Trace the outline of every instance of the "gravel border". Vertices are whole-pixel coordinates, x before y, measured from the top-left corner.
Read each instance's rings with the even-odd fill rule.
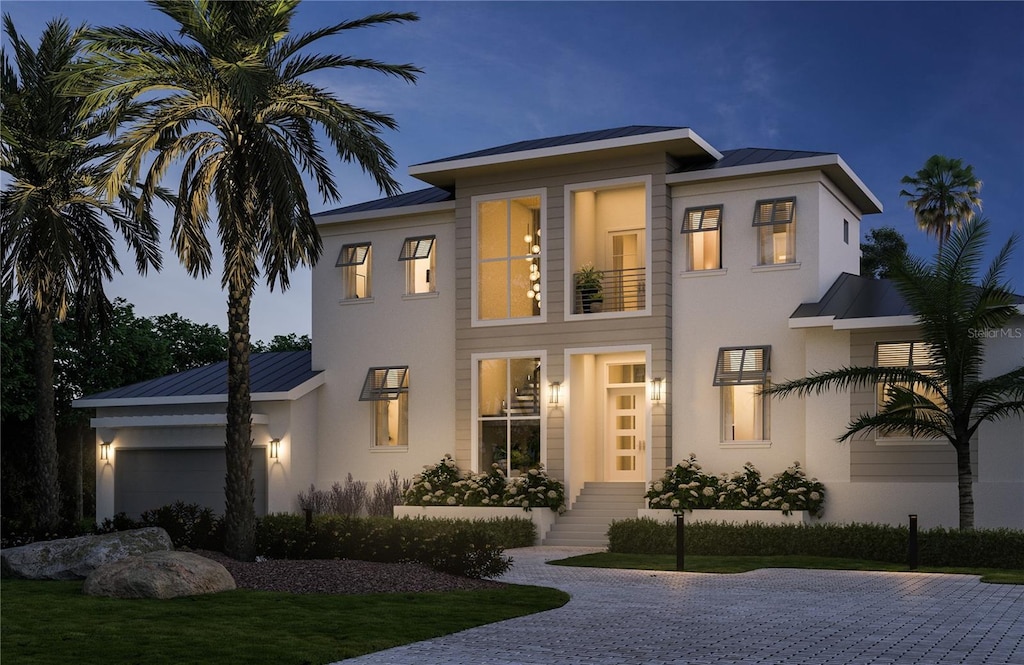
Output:
[[[439,572],[418,563],[381,563],[352,560],[265,560],[254,562],[240,562],[218,552],[200,550],[195,553],[221,563],[234,578],[238,588],[301,594],[319,593],[328,594],[353,594],[439,592],[504,588],[505,584],[489,580],[472,579]]]

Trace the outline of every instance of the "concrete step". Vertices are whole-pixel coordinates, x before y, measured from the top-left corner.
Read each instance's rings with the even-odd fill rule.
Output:
[[[554,537],[546,538],[544,545],[561,546],[601,547],[608,547],[608,541],[606,537],[601,538],[592,536],[586,536],[574,537],[570,535]]]

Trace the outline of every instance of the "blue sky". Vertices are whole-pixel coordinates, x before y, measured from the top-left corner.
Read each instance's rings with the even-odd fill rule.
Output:
[[[407,192],[426,185],[407,175],[408,165],[519,140],[634,124],[688,126],[717,148],[764,147],[838,152],[883,203],[886,212],[865,218],[865,229],[892,225],[908,239],[913,253],[930,257],[936,243],[918,230],[900,192],[900,177],[917,171],[932,153],[962,158],[982,180],[983,214],[993,221],[992,251],[1014,232],[1024,235],[1024,218],[1018,201],[1024,182],[1024,3],[946,2],[763,3],[633,2],[430,2],[408,3],[306,1],[298,10],[298,31],[385,10],[419,12],[420,22],[365,30],[320,42],[318,50],[418,65],[425,71],[417,85],[359,72],[323,73],[317,80],[346,100],[394,115],[401,129],[387,135],[401,167],[396,175]],[[201,283],[184,274],[167,248],[164,272],[143,279],[130,273],[114,281],[108,293],[128,299],[143,316],[174,311],[194,320],[225,326],[226,310],[217,275]],[[62,14],[74,23],[121,24],[171,31],[174,26],[143,2],[6,2],[2,5],[22,34],[35,41],[47,19]],[[282,295],[261,290],[253,300],[253,337],[310,332],[310,283],[308,271],[293,278],[293,288]],[[371,181],[355,167],[334,163],[344,199],[341,203],[311,201],[315,211],[379,197]],[[1024,243],[1018,249],[1011,276],[1016,291],[1024,293]]]

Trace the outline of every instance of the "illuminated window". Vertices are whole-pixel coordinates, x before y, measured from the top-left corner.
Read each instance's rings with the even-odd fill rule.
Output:
[[[928,376],[937,376],[937,368],[934,358],[934,347],[922,341],[910,341],[906,342],[885,342],[876,344],[876,367],[906,368]],[[879,411],[886,407],[900,391],[910,390],[917,395],[937,404],[942,400],[940,394],[925,384],[901,382],[879,383],[876,387],[876,407]],[[910,431],[886,433],[884,437],[903,437],[910,436]]]
[[[432,293],[436,290],[434,278],[435,272],[435,236],[422,236],[405,239],[399,261],[406,263],[406,294]]]
[[[795,197],[777,199],[761,200],[756,203],[753,221],[753,226],[759,230],[759,265],[795,263]]]
[[[721,388],[722,441],[769,441],[769,399],[762,391],[768,386],[770,371],[770,346],[723,348],[719,350],[713,385]]]
[[[721,221],[723,206],[718,205],[707,207],[686,209],[683,221],[682,232],[684,236],[686,257],[686,270],[690,271],[709,270],[721,269]]]
[[[342,268],[342,287],[344,299],[352,299],[369,298],[371,294],[371,280],[372,248],[369,242],[364,243],[348,244],[342,247],[336,266]]]
[[[372,401],[374,405],[374,447],[408,446],[408,399],[409,387],[407,366],[394,366],[392,367],[373,367],[368,370],[360,397],[360,401]]]
[[[541,436],[540,421],[540,358],[500,358],[479,360],[477,371],[479,469],[486,470],[496,463],[507,475],[516,475],[539,465]]]
[[[542,283],[541,196],[527,196],[482,201],[476,205],[474,222],[476,249],[476,289],[477,319],[484,320],[519,319],[541,316]]]

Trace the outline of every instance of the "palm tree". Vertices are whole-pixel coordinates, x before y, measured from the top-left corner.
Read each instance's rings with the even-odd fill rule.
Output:
[[[339,192],[315,131],[319,129],[342,160],[358,163],[388,196],[400,191],[391,174],[397,163],[379,131],[397,128],[392,117],[349,104],[303,77],[326,70],[352,68],[376,71],[414,83],[420,70],[409,64],[397,65],[333,54],[307,54],[303,52],[318,40],[363,27],[418,20],[412,13],[380,13],[294,36],[290,30],[299,0],[254,2],[151,0],[150,4],[180,25],[180,40],[159,33],[123,27],[98,29],[91,34],[91,61],[71,81],[73,89],[90,90],[93,108],[117,108],[144,97],[147,105],[141,118],[122,136],[122,151],[112,166],[111,186],[145,171],[143,201],[148,198],[173,162],[182,164],[171,236],[172,245],[186,269],[195,277],[210,274],[212,253],[206,232],[211,220],[210,203],[216,203],[216,229],[224,259],[221,284],[227,290],[229,351],[226,444],[226,552],[235,558],[250,559],[254,556],[255,514],[251,463],[250,336],[249,326],[251,298],[262,271],[270,288],[289,286],[289,271],[316,263],[323,246],[309,208],[303,174],[311,176],[324,200],[338,200]]]
[[[827,390],[882,385],[886,387],[884,402],[875,414],[863,414],[853,419],[838,441],[846,441],[859,432],[873,431],[881,434],[912,433],[946,440],[956,449],[960,529],[972,529],[974,524],[970,440],[983,422],[1024,415],[1024,365],[995,377],[981,378],[987,333],[1001,328],[1018,312],[1016,298],[1003,278],[1016,237],[1010,237],[980,279],[978,270],[988,232],[988,221],[981,219],[969,222],[953,233],[931,266],[918,259],[908,259],[892,275],[892,281],[916,317],[922,341],[931,349],[930,371],[903,367],[845,367],[773,386],[765,392],[779,396],[817,394]]]
[[[0,217],[3,301],[16,293],[30,310],[34,340],[34,369],[36,389],[34,446],[38,529],[48,531],[58,526],[60,510],[54,392],[54,323],[65,318],[73,304],[81,315],[95,306],[108,306],[102,284],[120,270],[109,221],[133,251],[139,273],[161,266],[157,230],[147,205],[133,206],[128,190],[119,184],[112,192],[120,207],[103,198],[107,177],[101,162],[111,146],[101,140],[108,122],[84,112],[84,98],[60,95],[55,77],[69,70],[79,58],[84,44],[84,26],[73,31],[63,18],[47,23],[37,51],[19,35],[8,14],[2,21],[13,52],[13,67],[5,50],[0,73],[0,112],[3,118],[1,168],[9,177],[3,190]],[[125,214],[128,206],[135,208],[135,215]]]
[[[906,197],[920,228],[937,237],[940,249],[953,229],[973,219],[975,215],[975,208],[981,209],[982,200],[978,196],[982,183],[975,175],[971,165],[964,166],[961,160],[934,154],[914,176],[904,176],[900,183],[913,187],[912,191],[905,189],[900,191],[900,196]]]

